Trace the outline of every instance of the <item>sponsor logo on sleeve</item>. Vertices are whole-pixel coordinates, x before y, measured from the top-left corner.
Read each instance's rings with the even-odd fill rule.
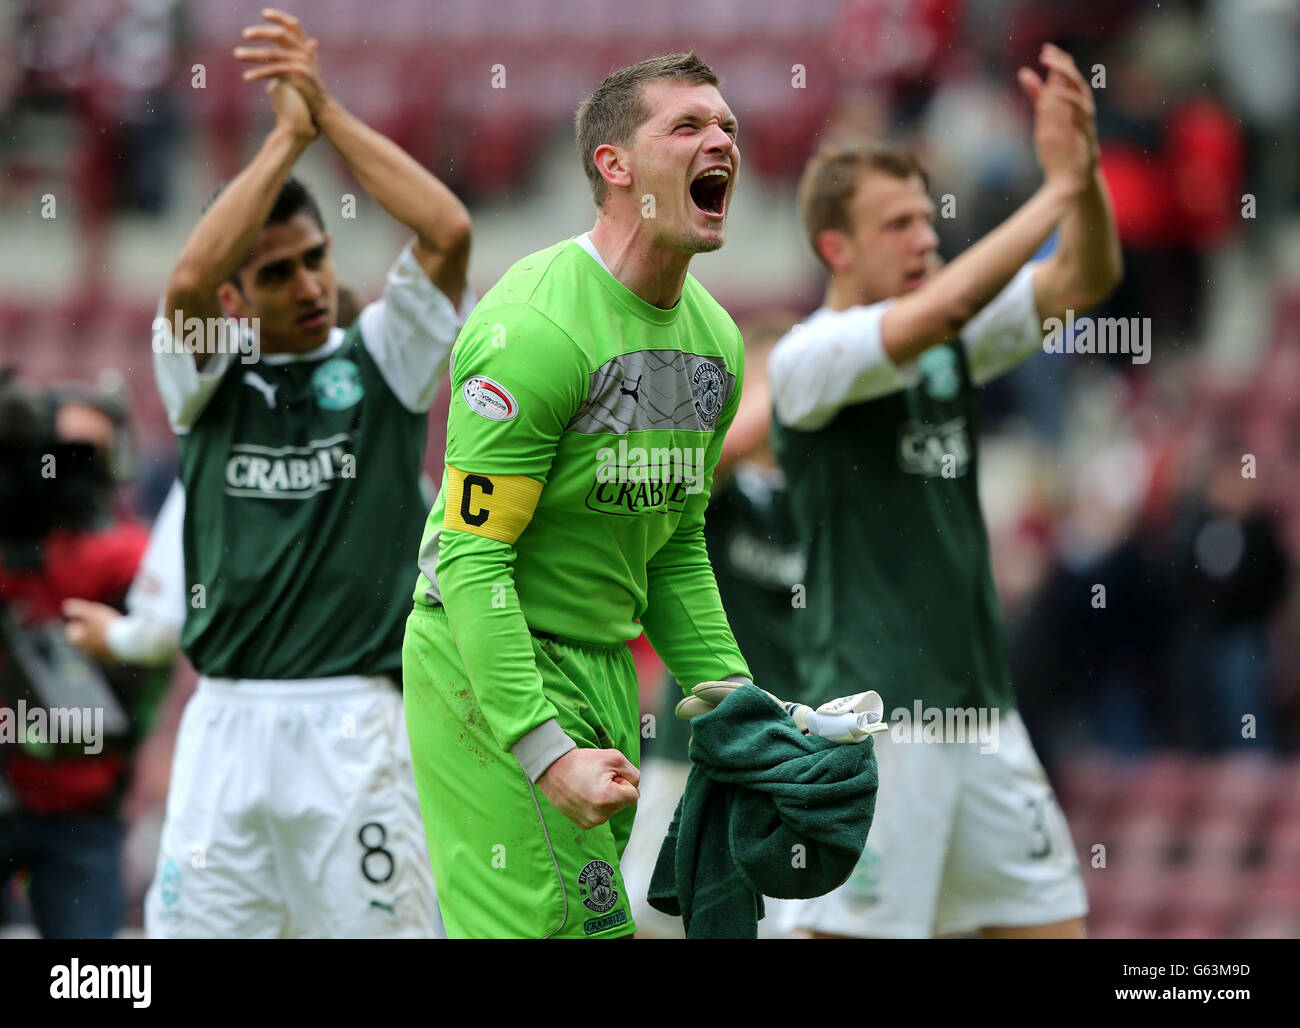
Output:
[[[517,403],[512,395],[504,386],[492,379],[485,376],[471,376],[462,387],[462,394],[467,405],[471,410],[490,420],[501,422],[512,420],[518,413]]]

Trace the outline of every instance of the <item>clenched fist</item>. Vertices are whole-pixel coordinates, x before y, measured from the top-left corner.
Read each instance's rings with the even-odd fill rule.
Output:
[[[620,751],[613,749],[591,749],[577,748],[569,751],[553,763],[541,776],[536,783],[548,800],[573,823],[585,830],[599,826],[621,810],[636,803],[638,799],[639,772]]]

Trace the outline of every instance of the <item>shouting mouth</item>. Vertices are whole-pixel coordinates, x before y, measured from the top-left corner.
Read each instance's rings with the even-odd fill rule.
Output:
[[[721,167],[712,167],[700,173],[691,183],[689,191],[693,204],[710,220],[721,221],[725,216],[727,195],[731,174],[728,169]]]

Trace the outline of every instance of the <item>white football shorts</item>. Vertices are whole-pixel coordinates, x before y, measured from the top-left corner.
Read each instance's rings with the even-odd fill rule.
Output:
[[[283,937],[441,937],[443,932],[413,777],[401,693],[387,677],[343,677],[294,681],[201,680],[185,711],[178,732],[156,873],[145,901],[145,926],[148,937],[268,938]]]
[[[824,896],[791,905],[787,927],[841,936],[902,938],[965,934],[987,927],[1017,927],[1049,924],[1084,916],[1088,905],[1070,832],[1018,712],[1001,712],[996,736],[989,732],[985,741],[924,741],[917,725],[898,724],[889,732],[873,736],[880,780],[874,817],[862,858],[848,882]]]

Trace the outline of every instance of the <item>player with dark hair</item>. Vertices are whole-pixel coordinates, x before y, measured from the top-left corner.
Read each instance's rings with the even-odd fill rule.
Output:
[[[156,876],[146,903],[146,928],[152,936],[425,936],[437,932],[436,904],[410,767],[400,690],[402,621],[424,505],[418,490],[428,412],[470,299],[465,281],[471,227],[466,209],[447,188],[403,151],[344,110],[325,88],[312,41],[293,16],[266,10],[267,24],[246,29],[237,57],[254,65],[244,77],[267,82],[276,123],[252,161],[219,195],[190,234],[168,282],[155,335],[155,373],[179,444],[187,605],[181,645],[202,677],[180,725]],[[381,300],[366,306],[346,332],[337,326],[338,299],[332,243],[316,200],[289,172],[306,148],[322,134],[381,207],[416,235],[391,267]],[[169,326],[225,316],[257,322],[258,360],[245,364],[247,339],[218,353],[191,353],[169,334]]]

